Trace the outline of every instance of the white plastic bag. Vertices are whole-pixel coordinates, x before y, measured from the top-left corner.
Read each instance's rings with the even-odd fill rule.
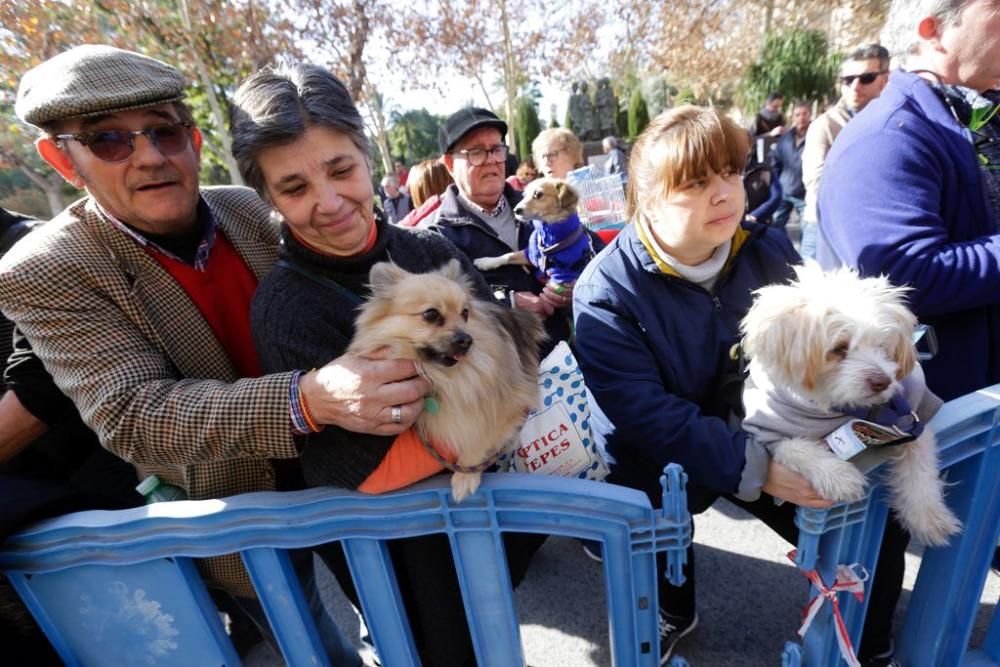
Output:
[[[568,345],[563,341],[540,363],[539,382],[540,403],[538,409],[531,413],[521,431],[517,448],[504,454],[497,463],[501,471],[546,474],[602,481],[609,471],[594,443],[590,428],[590,413],[582,374]]]

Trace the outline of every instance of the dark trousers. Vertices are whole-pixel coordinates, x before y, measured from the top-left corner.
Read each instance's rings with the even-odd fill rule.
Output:
[[[449,541],[446,535],[436,534],[390,541],[389,548],[400,592],[422,664],[426,667],[476,667],[476,660]],[[503,539],[512,584],[515,588],[524,578],[531,558],[545,541],[546,535],[523,533],[507,533]],[[361,606],[340,543],[317,548],[317,552],[337,579],[349,600],[360,610]]]
[[[890,514],[878,558],[876,576],[865,593],[870,597],[858,658],[862,660],[887,652],[892,647],[892,627],[894,612],[902,590],[905,551],[910,537]],[[679,587],[663,585],[667,559],[663,553],[658,554],[657,561],[660,585],[659,590],[660,608],[673,617],[690,618],[695,614],[695,560],[693,545],[688,550],[688,562],[685,568],[686,583]],[[776,506],[772,497],[762,493],[760,500],[750,503],[726,495],[727,500],[748,511],[766,524],[792,545],[797,545],[799,531],[793,522],[797,506],[787,502]],[[696,489],[691,504],[693,511],[703,511],[708,508],[704,503],[705,493],[699,494]],[[689,486],[689,498],[693,494]]]
[[[782,229],[787,233],[786,227],[791,215],[792,210],[796,210],[801,224],[805,203],[804,198],[785,196],[780,203],[772,219],[772,227]]]

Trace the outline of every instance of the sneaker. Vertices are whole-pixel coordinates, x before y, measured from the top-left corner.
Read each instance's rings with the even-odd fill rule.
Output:
[[[861,662],[862,667],[901,667],[901,663],[894,658],[894,641],[888,650],[878,655],[869,658]]]
[[[697,612],[692,618],[688,619],[671,617],[660,610],[659,615],[660,661],[660,665],[667,665],[672,655],[675,646],[680,639],[688,635],[696,628],[698,621]]]
[[[862,667],[902,667],[901,663],[892,656],[881,656],[870,658],[862,663]]]
[[[585,555],[592,560],[599,563],[603,562],[603,556],[602,543],[594,540],[579,540]]]

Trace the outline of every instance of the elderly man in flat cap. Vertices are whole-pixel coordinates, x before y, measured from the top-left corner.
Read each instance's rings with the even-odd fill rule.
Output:
[[[88,194],[6,254],[0,266],[0,309],[20,327],[49,371],[108,450],[199,500],[261,490],[298,488],[299,478],[293,435],[330,423],[364,433],[393,434],[409,428],[419,412],[428,386],[409,362],[342,357],[319,369],[261,376],[250,334],[249,305],[258,281],[275,262],[279,230],[270,221],[268,207],[249,189],[238,187],[199,188],[198,176],[202,136],[182,101],[186,81],[175,68],[139,54],[90,44],[66,51],[23,75],[15,108],[20,119],[41,129],[37,150],[67,181]],[[245,600],[254,594],[237,556],[208,561],[206,574]],[[360,664],[360,659],[332,627],[325,631],[320,629],[334,665]],[[311,579],[311,557],[301,576]]]

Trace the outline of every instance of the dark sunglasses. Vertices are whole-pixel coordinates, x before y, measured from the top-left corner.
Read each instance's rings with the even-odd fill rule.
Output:
[[[868,85],[874,82],[877,78],[877,77],[887,72],[884,70],[881,71],[871,72],[855,75],[846,75],[840,77],[840,81],[846,86],[850,86],[857,80],[864,85]]]
[[[87,147],[98,159],[107,162],[121,162],[127,160],[134,151],[134,136],[143,135],[164,155],[174,155],[183,151],[189,146],[191,122],[159,125],[134,131],[118,130],[109,130],[55,135],[56,139],[63,141],[72,139]]]

